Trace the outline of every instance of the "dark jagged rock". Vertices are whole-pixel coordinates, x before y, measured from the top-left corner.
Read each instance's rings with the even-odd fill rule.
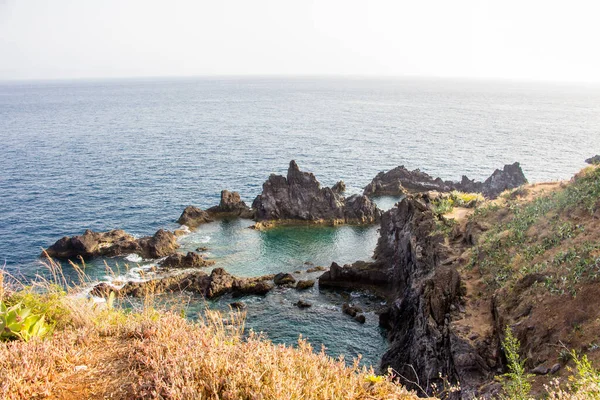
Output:
[[[219,217],[237,217],[250,219],[254,217],[254,211],[245,204],[241,199],[239,192],[231,192],[227,190],[223,190],[221,193],[221,199],[219,205],[208,209],[207,212],[210,216]]]
[[[599,165],[600,163],[600,155],[596,155],[592,157],[585,160],[586,163],[593,165]]]
[[[136,239],[131,235],[121,230],[114,230],[106,232],[95,232],[87,229],[82,236],[64,237],[48,248],[45,252],[49,257],[60,259],[71,259],[82,257],[86,259],[103,256],[120,256],[133,253],[137,254],[145,258],[160,258],[173,253],[178,247],[175,235],[171,232],[162,229],[156,232],[154,236]]]
[[[297,290],[305,290],[310,288],[314,286],[315,282],[315,280],[298,280],[296,287]]]
[[[357,314],[354,318],[354,320],[362,324],[364,324],[366,322],[366,318],[364,314]]]
[[[490,380],[493,374],[491,366],[487,364],[488,357],[485,349],[474,348],[470,341],[452,328],[452,311],[460,307],[460,297],[464,294],[459,273],[451,266],[442,265],[442,261],[447,259],[447,250],[440,235],[435,233],[435,217],[422,202],[408,196],[382,217],[380,238],[375,251],[375,260],[389,266],[392,271],[393,301],[388,310],[380,315],[380,323],[389,329],[390,348],[382,358],[382,370],[391,367],[408,380],[406,384],[411,386],[410,380],[441,384],[440,376],[446,377],[452,383],[460,382],[462,390],[452,395],[456,398],[470,398],[482,384]],[[500,364],[500,360],[493,360],[494,365]]]
[[[445,263],[449,255],[442,236],[436,230],[436,218],[424,202],[409,195],[382,216],[380,234],[374,255],[375,262],[361,262],[341,267],[335,263],[319,279],[319,287],[365,288],[371,285],[385,294],[390,305],[380,313],[380,325],[388,329],[390,348],[382,358],[381,369],[393,368],[408,387],[415,389],[414,382],[436,383],[441,388],[444,376],[451,383],[461,382],[461,391],[451,394],[451,398],[471,398],[481,385],[492,379],[494,370],[501,362],[490,349],[496,347],[497,343],[477,347],[459,331],[453,329],[452,318],[459,311],[464,292],[459,274],[453,266]],[[361,314],[349,306],[344,306],[344,311],[354,317]]]
[[[121,296],[144,297],[149,293],[160,294],[158,293],[187,291],[199,294],[207,298],[215,298],[227,294],[232,294],[235,298],[247,295],[264,295],[273,289],[273,284],[268,281],[274,277],[270,275],[254,278],[241,278],[233,276],[221,268],[215,268],[209,275],[201,271],[172,275],[141,282],[128,282],[120,288],[114,287],[107,283],[101,283],[95,286],[91,293],[94,295],[106,297],[111,291]]]
[[[274,279],[274,283],[279,286],[284,285],[292,285],[297,282],[296,281],[292,274],[286,273],[279,273],[275,275]]]
[[[363,191],[364,195],[373,196],[380,196],[384,195],[397,196],[403,195],[408,192],[441,191],[448,191],[453,190],[449,185],[439,178],[435,179],[426,173],[418,169],[410,171],[403,166],[399,166],[387,172],[381,172],[367,185]]]
[[[191,205],[186,207],[177,221],[179,224],[188,226],[191,229],[195,229],[200,225],[206,223],[214,221],[207,212],[196,207]]]
[[[211,260],[207,260],[198,254],[193,252],[189,252],[185,255],[180,253],[176,253],[169,256],[160,264],[161,267],[166,268],[200,268],[209,266],[214,264],[215,262]]]
[[[334,262],[331,264],[330,269],[322,274],[319,278],[319,288],[369,288],[378,291],[385,291],[391,289],[391,280],[390,271],[388,267],[381,263],[369,263],[362,261],[358,261],[351,265],[344,265],[343,267]]]
[[[527,180],[518,162],[513,164],[504,166],[502,170],[496,169],[491,176],[482,183],[470,180],[464,175],[460,183],[454,184],[454,188],[460,191],[467,192],[480,193],[487,198],[494,199],[498,197],[503,191],[516,188],[527,183]]]
[[[519,187],[527,182],[519,163],[505,165],[502,170],[497,170],[487,179],[483,182],[476,182],[463,175],[461,182],[444,181],[440,178],[434,178],[418,169],[410,171],[403,166],[397,167],[387,172],[380,172],[365,188],[363,194],[370,196],[378,196],[385,195],[400,196],[409,193],[418,193],[430,191],[446,192],[454,190],[481,193],[487,198],[494,199],[505,190]]]
[[[302,172],[293,159],[289,165],[287,177],[272,174],[263,185],[263,192],[253,201],[253,207],[256,211],[255,220],[260,221],[291,220],[360,223],[373,223],[379,219],[381,212],[374,203],[367,199],[353,198],[349,201],[339,194],[339,185],[335,192],[332,188],[323,188],[312,173]]]

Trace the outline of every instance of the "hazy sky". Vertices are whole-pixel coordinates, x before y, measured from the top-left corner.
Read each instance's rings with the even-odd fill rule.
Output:
[[[147,76],[274,74],[381,75],[399,75],[473,77],[600,82],[600,1],[503,0],[491,1],[429,0],[396,1],[368,0],[168,0],[0,0],[0,79],[111,77]]]

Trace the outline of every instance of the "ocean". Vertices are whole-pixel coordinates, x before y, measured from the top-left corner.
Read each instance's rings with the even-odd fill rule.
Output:
[[[447,179],[459,180],[463,174],[482,180],[507,163],[519,161],[530,182],[567,179],[584,166],[584,159],[600,152],[600,86],[431,79],[301,78],[227,78],[137,79],[0,83],[0,261],[7,272],[25,281],[44,271],[37,255],[62,236],[80,234],[87,228],[102,231],[119,228],[139,236],[153,234],[158,228],[176,229],[175,221],[188,204],[205,208],[218,204],[221,189],[236,190],[249,205],[270,173],[285,174],[290,160],[295,159],[302,170],[313,172],[324,186],[344,179],[349,194],[358,193],[378,172],[401,165]],[[307,264],[324,265],[370,259],[377,241],[377,227],[284,227],[262,233],[248,229],[249,221],[216,221],[181,239],[184,250],[206,245],[210,257],[220,266],[237,275],[250,276],[307,269]],[[377,326],[377,315],[367,311],[367,323],[361,326],[340,312],[341,302],[351,300],[373,309],[381,301],[361,292],[341,293],[312,290],[302,294],[290,289],[278,289],[264,298],[248,298],[248,327],[264,332],[275,342],[293,344],[301,333],[318,348],[323,344],[330,355],[362,356],[365,364],[376,364],[386,348],[384,334]],[[124,265],[148,267],[148,260],[105,259],[116,272],[107,275],[101,259],[89,265],[87,271],[93,279],[136,279],[136,271],[127,271]],[[189,309],[195,312],[203,307],[225,308],[230,298],[206,304],[200,299],[192,299]],[[314,303],[309,310],[299,310],[293,304],[300,296]],[[390,207],[394,199],[383,199],[380,204]]]

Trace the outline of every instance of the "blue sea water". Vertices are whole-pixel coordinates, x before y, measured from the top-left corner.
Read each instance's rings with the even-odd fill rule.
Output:
[[[600,87],[534,83],[445,80],[292,78],[182,78],[97,81],[0,82],[0,258],[8,272],[29,279],[39,268],[38,253],[62,236],[82,233],[87,228],[102,231],[119,227],[139,236],[152,234],[159,228],[176,229],[175,221],[185,206],[192,204],[205,208],[218,203],[221,189],[237,190],[249,204],[271,172],[285,174],[290,159],[295,159],[302,169],[313,172],[325,186],[344,179],[350,193],[357,193],[380,171],[403,165],[447,179],[459,179],[463,174],[482,180],[504,164],[519,161],[530,181],[568,179],[584,165],[583,159],[600,152]],[[184,250],[206,245],[217,264],[235,274],[249,276],[306,269],[305,262],[323,265],[369,259],[376,243],[378,227],[282,228],[264,233],[247,229],[248,221],[217,221],[182,239]],[[320,292],[315,288],[302,295],[316,304],[309,312],[296,309],[292,304],[300,294],[282,288],[263,299],[249,298],[248,325],[266,332],[273,340],[292,344],[300,333],[329,348],[330,354],[364,355],[366,362],[376,363],[386,344],[376,325],[376,315],[368,312],[366,325],[353,324],[338,310],[345,296],[368,305],[377,301],[366,295]],[[89,273],[99,279],[104,279],[104,267],[92,263]],[[212,305],[218,308],[226,305],[226,299]],[[123,264],[129,261],[117,259],[108,261]]]

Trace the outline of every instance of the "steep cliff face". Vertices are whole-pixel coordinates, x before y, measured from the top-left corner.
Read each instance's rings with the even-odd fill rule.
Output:
[[[456,249],[446,244],[444,237],[436,229],[436,217],[420,199],[408,196],[382,216],[380,235],[372,263],[360,262],[342,267],[335,264],[320,277],[320,286],[330,287],[353,288],[359,287],[369,289],[374,286],[386,295],[389,306],[380,314],[380,324],[387,329],[391,347],[382,358],[381,369],[392,368],[399,377],[403,384],[424,394],[433,394],[432,384],[440,388],[446,383],[460,384],[461,390],[451,394],[450,399],[471,398],[476,394],[480,395],[479,388],[493,378],[493,368],[500,364],[496,341],[487,339],[477,342],[468,338],[473,333],[463,324],[465,290],[457,266]]]
[[[380,317],[381,324],[389,329],[390,348],[382,358],[382,370],[391,367],[400,375],[405,384],[415,387],[417,381],[422,388],[429,392],[432,383],[442,388],[444,378],[452,384],[460,383],[462,390],[453,394],[454,398],[468,398],[477,392],[478,387],[491,378],[491,370],[484,358],[454,326],[453,320],[460,318],[460,309],[465,289],[461,285],[461,277],[452,263],[451,250],[444,245],[443,237],[436,232],[435,217],[425,204],[409,196],[382,217],[381,234],[375,253],[376,262],[389,266],[393,289],[392,304]]]
[[[325,221],[336,221],[362,223],[372,223],[378,221],[381,212],[372,201],[364,196],[354,196],[347,199],[341,195],[340,183],[336,186],[335,190],[327,187],[323,188],[312,173],[300,171],[296,161],[291,160],[286,177],[272,174],[263,185],[263,191],[254,201],[252,206],[255,210],[255,220],[260,221],[280,220]]]

